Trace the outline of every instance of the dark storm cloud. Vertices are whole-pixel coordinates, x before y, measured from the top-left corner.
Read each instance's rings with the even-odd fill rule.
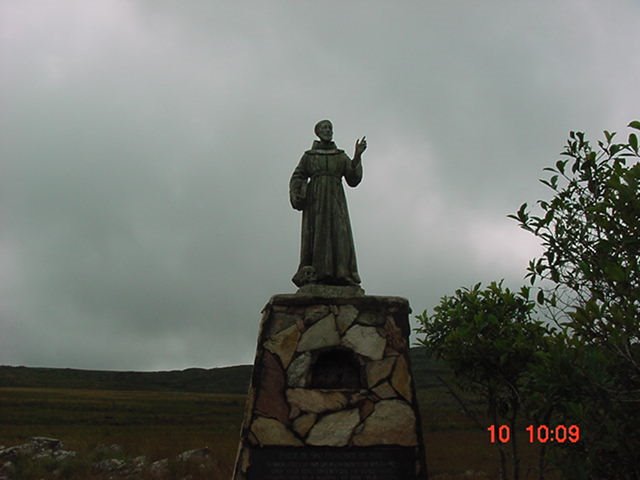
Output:
[[[294,291],[289,279],[297,266],[300,217],[287,203],[287,181],[302,152],[311,145],[314,122],[323,117],[333,118],[337,144],[351,154],[356,137],[368,135],[364,182],[348,195],[361,275],[368,293],[407,296],[418,313],[459,286],[506,277],[513,285],[521,282],[527,260],[538,251],[537,243],[504,215],[546,193],[536,182],[542,168],[555,160],[569,129],[585,129],[596,135],[601,128],[621,128],[638,113],[638,7],[630,2],[529,2],[510,5],[493,1],[461,7],[447,2],[347,2],[251,2],[240,7],[224,2],[22,2],[0,3],[1,186],[0,277],[0,363],[122,369],[178,368],[246,363],[252,360],[259,312],[271,294]]]

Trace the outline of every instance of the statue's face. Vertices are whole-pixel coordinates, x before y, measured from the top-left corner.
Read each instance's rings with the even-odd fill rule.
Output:
[[[328,142],[332,141],[333,133],[333,128],[331,122],[322,122],[318,127],[317,136],[324,142]]]

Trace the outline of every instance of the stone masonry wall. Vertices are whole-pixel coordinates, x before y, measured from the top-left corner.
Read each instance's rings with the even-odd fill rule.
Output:
[[[244,480],[250,467],[252,449],[275,446],[288,447],[362,447],[388,445],[416,448],[416,478],[420,478],[424,465],[419,417],[409,360],[409,304],[404,298],[364,296],[349,298],[327,298],[298,295],[275,295],[264,308],[253,374],[247,402],[234,480]],[[317,388],[313,382],[323,384],[324,388]],[[331,365],[332,359],[338,359],[336,365]],[[321,367],[328,361],[330,367]]]

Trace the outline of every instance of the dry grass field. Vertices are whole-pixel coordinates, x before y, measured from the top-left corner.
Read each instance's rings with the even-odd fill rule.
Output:
[[[150,461],[171,457],[190,449],[210,447],[218,464],[216,478],[229,479],[233,468],[244,404],[244,396],[206,393],[174,393],[170,392],[32,388],[6,388],[0,388],[0,445],[8,446],[22,443],[30,436],[48,436],[62,440],[66,449],[78,451],[78,456],[68,469],[65,478],[74,479],[104,478],[91,473],[90,466],[98,446],[116,444],[122,447],[121,457],[128,458],[143,455]],[[496,446],[489,443],[488,434],[474,427],[442,388],[436,387],[420,391],[419,398],[422,412],[427,461],[430,478],[441,479],[497,479],[497,457]],[[537,449],[527,444],[523,435],[521,439],[524,460],[522,480],[538,478],[532,469]],[[42,469],[26,470],[22,474],[25,480],[42,479]],[[546,479],[559,478],[547,474]]]
[[[116,444],[122,446],[122,456],[129,459],[143,454],[151,462],[163,458],[174,457],[183,451],[208,446],[221,464],[223,478],[228,478],[232,470],[244,404],[244,396],[215,394],[62,389],[0,388],[0,445],[8,446],[22,443],[31,436],[47,436],[62,440],[66,449],[78,452],[79,461],[72,478],[88,478],[91,457],[98,446]]]

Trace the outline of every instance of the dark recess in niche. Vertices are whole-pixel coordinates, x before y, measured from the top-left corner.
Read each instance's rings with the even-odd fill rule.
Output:
[[[341,389],[358,390],[362,388],[360,365],[355,355],[352,351],[344,349],[330,349],[319,353],[311,369],[311,378],[310,387],[320,389]]]

